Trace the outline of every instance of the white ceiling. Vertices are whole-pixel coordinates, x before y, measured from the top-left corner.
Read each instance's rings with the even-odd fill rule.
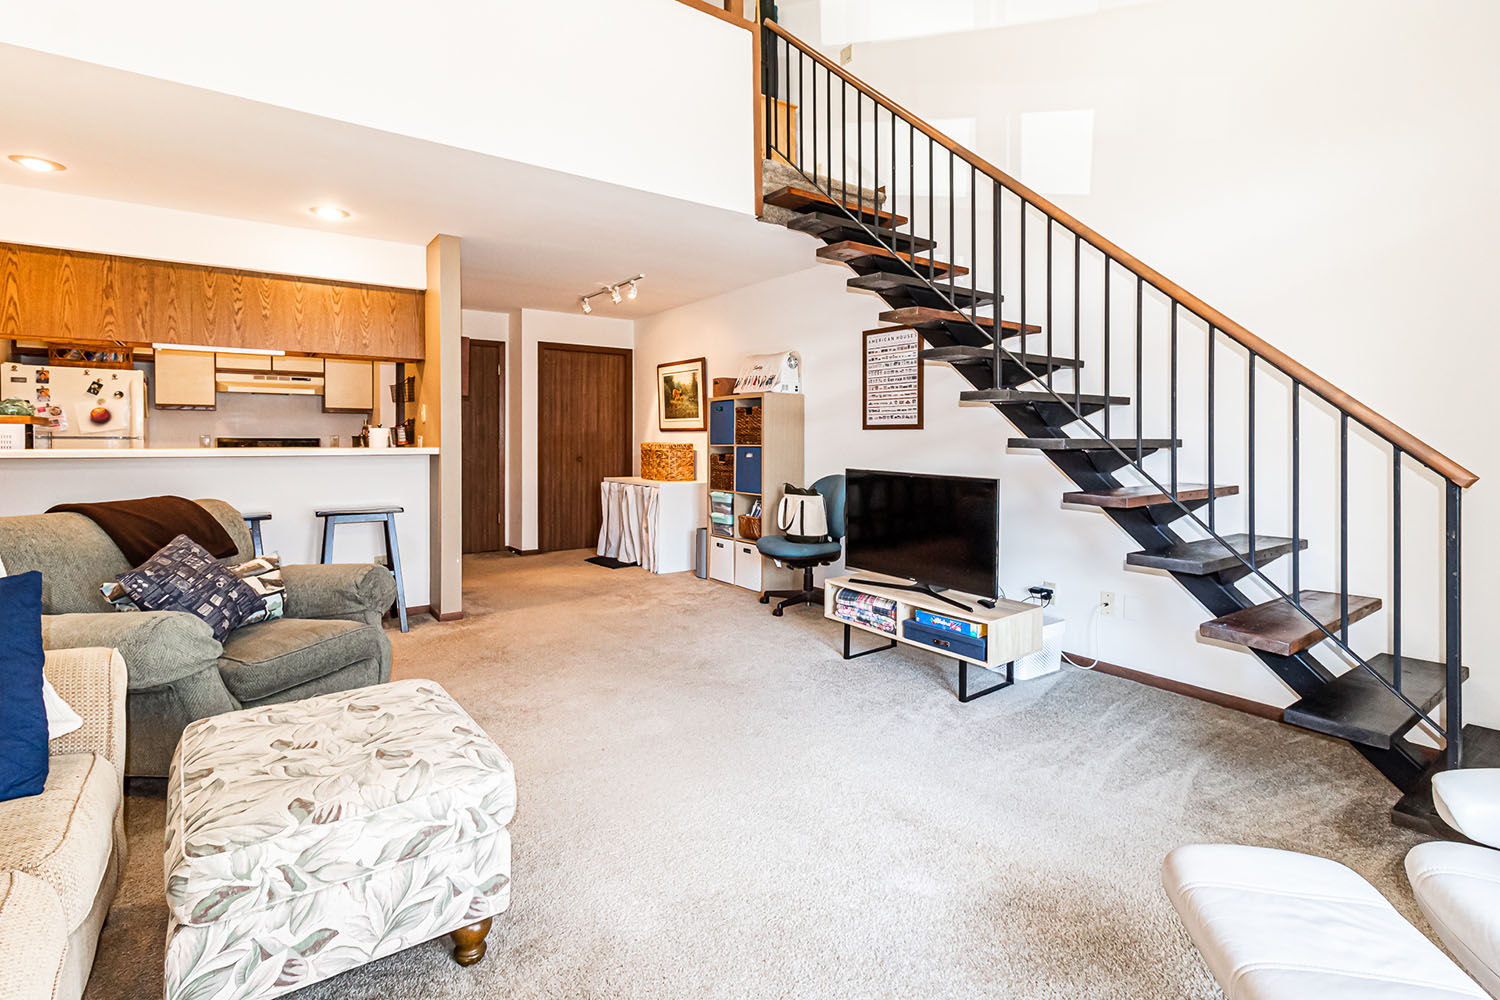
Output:
[[[575,310],[580,295],[641,271],[648,275],[637,300],[617,306],[596,299],[596,314],[635,318],[811,266],[810,238],[735,213],[16,47],[0,47],[0,181],[9,184],[422,245],[438,232],[461,236],[465,308]],[[3,160],[3,156],[32,151],[67,164],[65,174],[33,174]],[[306,208],[327,201],[351,210],[352,217],[336,225],[316,220]],[[559,128],[587,127],[586,123],[559,122]]]

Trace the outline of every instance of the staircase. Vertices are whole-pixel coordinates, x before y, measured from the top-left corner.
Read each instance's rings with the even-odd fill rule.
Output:
[[[925,341],[924,362],[950,365],[971,387],[954,402],[993,406],[1016,430],[1003,446],[1042,453],[1073,485],[1059,492],[1063,504],[1101,510],[1138,544],[1127,565],[1168,573],[1208,610],[1199,635],[1251,651],[1300,697],[1283,714],[1286,723],[1349,741],[1401,790],[1420,797],[1434,770],[1475,764],[1463,746],[1497,747],[1490,732],[1462,726],[1460,498],[1477,477],[1242,327],[767,20],[761,40],[767,63],[766,218],[822,240],[816,256],[850,268],[849,288],[883,298],[882,329],[915,329]],[[1390,573],[1381,597],[1351,593],[1351,524],[1367,525],[1375,503],[1390,505],[1381,528]],[[1337,472],[1334,549],[1314,565],[1304,523],[1303,480]],[[1387,649],[1357,651],[1350,626],[1386,614]],[[1246,449],[1233,463],[1245,482],[1220,482],[1222,443],[1232,437]],[[1419,598],[1403,606],[1404,562],[1420,564]],[[1368,449],[1378,447],[1384,480],[1370,493]],[[792,129],[774,120],[781,107],[772,96],[798,108]],[[1224,386],[1226,358],[1246,369],[1231,392]],[[1439,505],[1402,501],[1436,483]],[[1286,394],[1256,414],[1256,394],[1273,390]],[[1443,747],[1437,752],[1412,737],[1419,727]],[[1422,814],[1422,803],[1403,800],[1397,814]],[[1433,659],[1414,657],[1405,632]],[[1185,447],[1186,432],[1203,435],[1195,450]],[[1289,482],[1265,481],[1290,465]],[[1415,554],[1433,536],[1440,551]],[[1327,589],[1303,587],[1304,571]],[[1190,351],[1207,365],[1183,363]],[[1351,429],[1359,451],[1351,465]]]

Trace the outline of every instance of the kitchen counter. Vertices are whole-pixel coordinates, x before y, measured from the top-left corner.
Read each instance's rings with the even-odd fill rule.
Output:
[[[279,457],[312,458],[318,457],[333,458],[437,455],[440,449],[429,447],[382,448],[307,448],[295,447],[273,448],[148,448],[135,449],[52,448],[0,451],[0,459],[50,459],[54,460],[95,459],[226,458],[238,459]]]

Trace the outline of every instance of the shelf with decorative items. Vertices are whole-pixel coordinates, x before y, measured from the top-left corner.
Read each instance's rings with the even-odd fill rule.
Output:
[[[761,556],[754,542],[762,536],[776,534],[775,512],[786,483],[802,483],[804,454],[804,404],[800,393],[764,393],[715,395],[709,400],[708,483],[710,520],[709,525],[708,576],[712,579],[757,591],[794,586],[795,573]]]

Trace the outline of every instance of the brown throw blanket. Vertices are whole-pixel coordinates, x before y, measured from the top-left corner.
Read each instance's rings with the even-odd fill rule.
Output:
[[[51,507],[47,512],[74,512],[92,519],[116,544],[132,567],[139,566],[179,534],[184,534],[219,559],[237,552],[237,545],[221,524],[200,504],[179,496],[158,496],[154,497],[108,502],[64,504]]]

